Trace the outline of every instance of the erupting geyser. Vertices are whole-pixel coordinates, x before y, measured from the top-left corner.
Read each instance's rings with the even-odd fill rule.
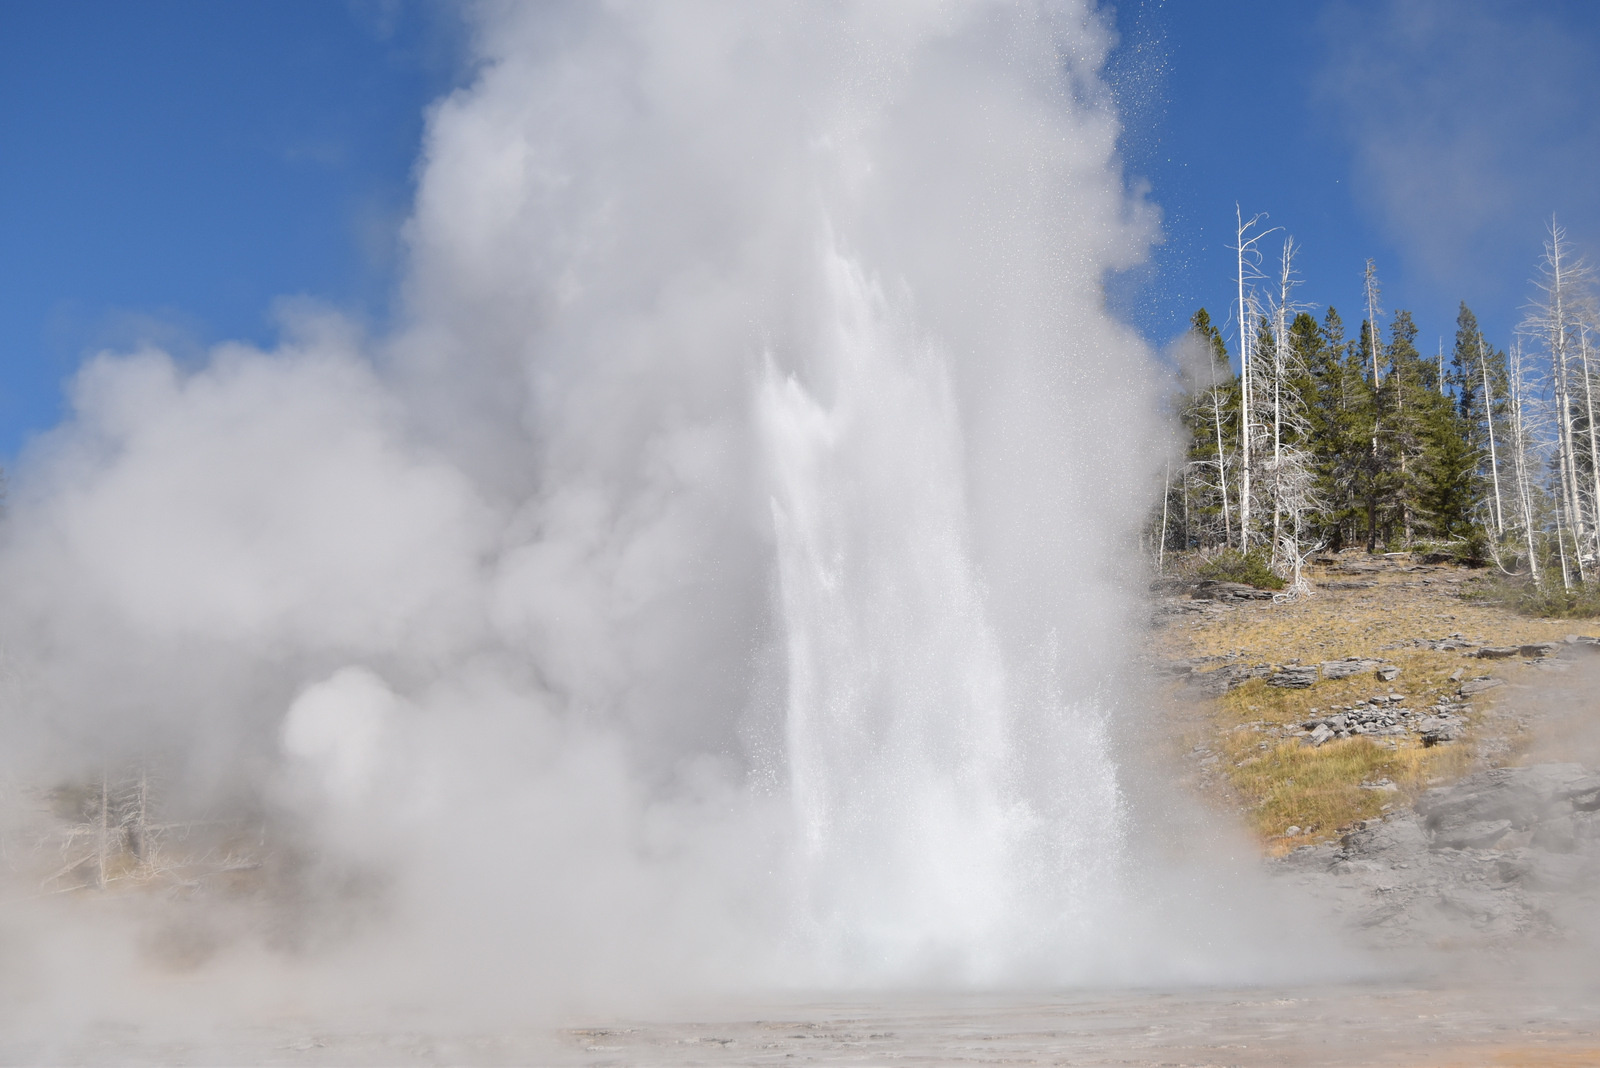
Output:
[[[117,761],[152,761],[172,798],[265,811],[266,839],[300,851],[301,906],[348,891],[342,870],[377,872],[381,908],[328,945],[390,945],[388,976],[487,976],[567,993],[656,985],[1048,982],[1089,974],[1117,944],[1127,820],[1106,693],[1132,607],[1112,577],[1144,511],[1157,427],[1147,349],[1103,307],[1102,278],[1141,259],[1154,227],[1116,162],[1117,116],[1097,73],[1112,40],[1088,2],[662,3],[493,4],[474,9],[478,74],[431,112],[413,220],[402,325],[372,342],[328,310],[296,309],[275,353],[225,346],[194,368],[154,351],[97,358],[75,380],[73,418],[38,444],[17,475],[0,576],[13,778],[69,777]]]

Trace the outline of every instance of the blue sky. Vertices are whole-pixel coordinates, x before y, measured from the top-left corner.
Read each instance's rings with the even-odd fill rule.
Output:
[[[284,296],[310,295],[379,323],[387,308],[396,266],[396,231],[409,209],[411,178],[427,103],[454,83],[460,53],[452,19],[433,6],[350,5],[316,0],[271,0],[23,3],[0,1],[0,464],[13,457],[26,436],[58,420],[61,384],[88,352],[152,341],[192,354],[221,339],[274,340],[274,304]]]
[[[9,464],[28,437],[59,420],[61,385],[87,353],[149,340],[191,356],[223,338],[272,343],[275,305],[284,297],[312,296],[382,327],[396,280],[398,246],[426,104],[462,78],[460,29],[447,8],[427,0],[276,0],[0,3],[0,464]],[[1528,293],[1548,216],[1555,211],[1583,251],[1600,240],[1600,4],[1573,0],[1515,4],[1476,0],[1308,0],[1304,2],[1125,0],[1115,12],[1122,42],[1109,71],[1127,116],[1127,169],[1161,207],[1166,237],[1149,266],[1116,283],[1115,300],[1156,344],[1167,340],[1202,303],[1221,315],[1229,304],[1234,203],[1269,216],[1303,244],[1301,298],[1357,316],[1363,263],[1376,259],[1387,309],[1412,309],[1425,347],[1453,331],[1457,301],[1467,299],[1496,343],[1506,343]]]
[[[1586,253],[1600,236],[1600,63],[1600,5],[1586,0],[1503,3],[1490,0],[1325,0],[1318,2],[1126,0],[1117,12],[1124,43],[1112,70],[1128,114],[1127,154],[1130,172],[1150,180],[1152,198],[1162,206],[1167,237],[1129,307],[1136,321],[1155,340],[1179,330],[1197,304],[1219,313],[1229,304],[1235,202],[1249,215],[1264,212],[1302,245],[1300,299],[1339,308],[1354,329],[1365,260],[1375,259],[1387,310],[1412,309],[1426,350],[1441,333],[1448,349],[1460,300],[1471,304],[1492,341],[1505,345],[1522,314],[1552,212]]]

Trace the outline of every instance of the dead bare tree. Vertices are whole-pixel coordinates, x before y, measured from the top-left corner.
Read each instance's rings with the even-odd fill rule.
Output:
[[[1588,342],[1588,323],[1580,323],[1580,340],[1581,374],[1584,392],[1584,399],[1592,485],[1591,498],[1594,522],[1591,528],[1596,538],[1600,540],[1600,431],[1596,428],[1593,379]],[[1600,552],[1600,544],[1593,549]]]
[[[1381,421],[1380,382],[1380,357],[1382,346],[1378,320],[1381,310],[1379,306],[1379,289],[1374,260],[1369,258],[1366,263],[1364,278],[1364,292],[1369,353],[1369,378],[1373,401],[1369,463],[1375,472],[1381,461],[1380,443]],[[1369,493],[1367,503],[1368,551],[1373,551],[1376,546],[1378,522],[1375,496]]]
[[[1576,309],[1577,290],[1589,279],[1587,269],[1570,255],[1565,232],[1552,217],[1539,274],[1534,283],[1541,295],[1530,304],[1522,327],[1542,350],[1554,433],[1558,482],[1557,505],[1564,581],[1570,587],[1574,571],[1580,586],[1588,582],[1584,556],[1593,554],[1595,532],[1600,529],[1600,517],[1589,523],[1579,485],[1576,434],[1573,416],[1577,405],[1574,364],[1574,341],[1577,334]],[[1573,551],[1570,565],[1567,557],[1568,540]]]
[[[1511,423],[1509,440],[1518,504],[1518,517],[1527,555],[1529,573],[1536,588],[1543,588],[1543,581],[1537,552],[1532,470],[1534,466],[1533,444],[1521,341],[1513,342],[1509,358],[1508,375]]]
[[[1304,537],[1307,516],[1320,505],[1314,494],[1311,456],[1302,445],[1310,435],[1310,421],[1304,397],[1294,384],[1307,372],[1290,339],[1290,324],[1299,307],[1290,297],[1298,282],[1294,273],[1294,258],[1298,248],[1290,237],[1283,244],[1276,295],[1271,302],[1273,342],[1268,371],[1271,405],[1271,458],[1265,469],[1273,506],[1272,567],[1290,582],[1291,598],[1303,595],[1311,590],[1301,574],[1308,553]]]
[[[1259,225],[1266,215],[1259,213],[1246,222],[1236,203],[1236,243],[1238,303],[1236,308],[1240,347],[1241,377],[1240,464],[1239,523],[1241,551],[1249,551],[1251,538],[1252,462],[1252,439],[1257,433],[1254,418],[1254,398],[1252,336],[1260,312],[1253,293],[1247,293],[1247,283],[1260,278],[1258,241],[1276,229],[1261,231]]]
[[[1484,407],[1487,423],[1487,433],[1490,456],[1490,469],[1493,494],[1493,511],[1497,540],[1504,537],[1505,527],[1493,415],[1494,397],[1489,375],[1485,344],[1480,330],[1476,338],[1479,355],[1483,389]]]

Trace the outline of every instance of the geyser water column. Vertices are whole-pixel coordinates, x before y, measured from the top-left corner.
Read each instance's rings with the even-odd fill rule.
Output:
[[[769,367],[760,405],[770,463],[781,619],[787,655],[786,734],[789,780],[798,827],[800,914],[804,935],[838,976],[922,976],[970,981],[1015,979],[1020,962],[1078,948],[1094,903],[1090,894],[1111,894],[1121,829],[1118,790],[1098,709],[1064,704],[1059,679],[1047,676],[1043,708],[1025,686],[1012,689],[972,552],[965,449],[944,356],[932,342],[917,337],[852,259],[828,253],[827,330],[816,337],[815,364],[832,383],[832,401],[824,405],[798,381]],[[1057,720],[1049,745],[1071,747],[1078,773],[1054,783],[1030,783],[1017,747],[1042,742],[1033,718]],[[1026,668],[1053,674],[1058,664],[1023,659]]]

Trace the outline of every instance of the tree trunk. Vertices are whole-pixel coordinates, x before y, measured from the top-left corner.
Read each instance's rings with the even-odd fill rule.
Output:
[[[1477,338],[1480,355],[1480,365],[1484,388],[1484,400],[1489,443],[1496,529],[1497,538],[1504,536],[1504,522],[1492,411],[1493,397],[1487,370],[1486,359],[1481,332]]]

